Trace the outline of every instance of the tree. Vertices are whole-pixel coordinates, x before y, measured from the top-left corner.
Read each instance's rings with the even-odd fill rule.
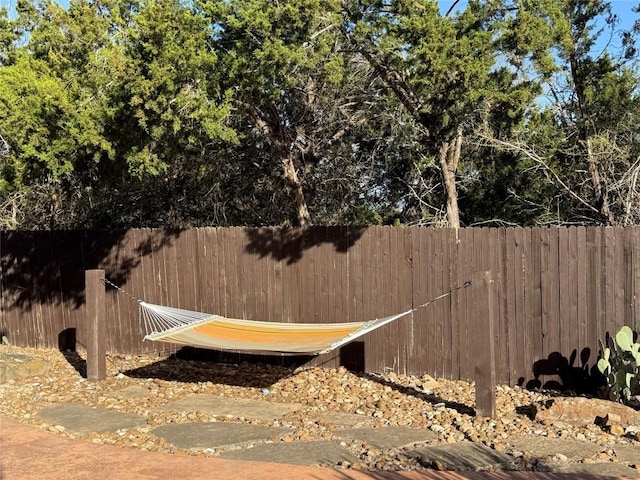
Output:
[[[444,193],[448,225],[456,229],[461,225],[456,180],[460,165],[464,139],[484,106],[490,108],[499,104],[510,104],[510,114],[515,116],[522,113],[516,102],[522,101],[530,85],[515,83],[516,77],[499,64],[498,49],[502,3],[471,1],[463,12],[450,17],[441,15],[437,2],[430,0],[411,1],[401,0],[382,2],[373,0],[368,2],[345,2],[346,19],[343,28],[344,34],[372,65],[421,130],[424,143],[428,145],[439,167]]]
[[[37,3],[19,2],[17,25],[24,26],[26,44],[19,48],[20,66],[4,70],[4,102],[6,107],[0,115],[0,131],[11,149],[4,167],[3,192],[55,182],[66,195],[65,205],[75,209],[75,224],[90,226],[99,218],[110,218],[112,224],[119,224],[118,218],[139,218],[141,209],[159,210],[168,206],[150,193],[157,190],[157,181],[168,172],[174,174],[193,159],[207,157],[203,151],[218,143],[234,142],[236,134],[225,124],[229,109],[229,92],[220,89],[218,59],[210,44],[209,24],[199,13],[178,1],[158,2],[71,0],[68,10],[50,2]],[[35,83],[22,78],[36,68]],[[134,195],[127,201],[127,195],[147,188],[149,195]],[[15,97],[14,85],[23,85],[22,95]],[[152,199],[147,203],[136,203],[135,198]],[[177,198],[168,196],[162,200],[173,202]]]
[[[311,132],[304,130],[317,109],[317,101],[321,94],[319,90],[331,82],[331,75],[341,68],[340,59],[333,54],[336,34],[338,5],[334,0],[296,0],[279,3],[266,0],[235,0],[231,1],[205,1],[200,4],[214,26],[212,39],[223,54],[228,87],[234,89],[237,108],[248,115],[259,132],[268,140],[268,144],[277,155],[282,172],[295,203],[297,221],[300,226],[310,225],[311,219],[300,174],[301,164],[313,162],[316,158]]]
[[[568,221],[593,222],[614,225],[628,220],[627,208],[620,205],[619,177],[635,177],[634,148],[626,148],[620,142],[622,135],[633,142],[629,130],[637,123],[639,75],[630,62],[634,57],[634,40],[631,32],[622,32],[621,50],[604,49],[599,44],[605,33],[609,33],[608,41],[615,38],[617,21],[608,2],[600,0],[566,0],[559,2],[521,2],[512,23],[511,50],[520,56],[521,67],[534,70],[529,74],[541,76],[545,85],[546,97],[539,109],[530,111],[529,119],[518,138],[503,143],[509,150],[527,155],[557,188],[562,199],[562,217]],[[534,47],[521,48],[517,43]]]

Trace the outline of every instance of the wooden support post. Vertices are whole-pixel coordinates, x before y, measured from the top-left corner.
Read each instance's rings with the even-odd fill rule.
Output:
[[[106,379],[106,323],[105,300],[105,286],[104,282],[105,274],[104,270],[87,270],[85,273],[85,280],[86,310],[88,326],[87,357],[87,379],[90,381],[100,381]]]
[[[495,339],[494,335],[496,318],[496,283],[493,278],[490,271],[474,273],[473,286],[477,314],[476,323],[477,327],[473,333],[475,340],[475,349],[477,356],[475,371],[476,408],[476,416],[496,418],[496,384],[495,361]]]

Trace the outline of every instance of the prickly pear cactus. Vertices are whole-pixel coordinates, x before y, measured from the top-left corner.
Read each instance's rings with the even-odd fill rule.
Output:
[[[600,341],[600,358],[597,363],[598,370],[606,376],[611,400],[635,406],[640,405],[640,343],[638,343],[638,333],[627,326],[623,326],[613,338],[607,334],[604,343]]]

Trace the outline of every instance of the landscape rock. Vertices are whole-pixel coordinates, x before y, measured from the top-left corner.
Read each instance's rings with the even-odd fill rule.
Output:
[[[603,419],[608,417],[614,419],[616,424],[621,424],[625,426],[634,425],[640,425],[640,412],[630,407],[607,400],[594,398],[576,397],[557,397],[541,402],[536,403],[534,406],[536,410],[535,420],[542,422],[547,421],[559,421],[570,424],[579,426],[592,424],[596,423],[598,418]]]
[[[298,403],[288,403],[239,398],[230,398],[221,396],[206,394],[192,394],[164,405],[161,409],[169,411],[192,412],[201,411],[213,416],[226,416],[236,418],[248,418],[258,420],[269,421],[278,419],[288,414],[300,409],[302,405]]]
[[[18,380],[31,377],[45,373],[49,366],[40,359],[31,357],[26,355],[16,354],[10,354],[0,351],[0,384],[5,383],[11,380]]]
[[[428,430],[403,427],[388,427],[382,428],[348,429],[335,431],[334,436],[338,438],[351,441],[356,440],[365,440],[372,445],[380,449],[400,448],[412,445],[418,443],[432,442],[437,440],[437,435]]]

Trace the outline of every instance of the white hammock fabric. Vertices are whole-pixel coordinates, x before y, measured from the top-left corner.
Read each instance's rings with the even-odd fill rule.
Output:
[[[268,353],[303,354],[311,355],[328,353],[374,330],[412,313],[414,309],[383,318],[364,322],[358,322],[327,324],[309,323],[285,323],[243,320],[140,302],[140,313],[147,333],[144,339],[213,349],[268,354]]]

